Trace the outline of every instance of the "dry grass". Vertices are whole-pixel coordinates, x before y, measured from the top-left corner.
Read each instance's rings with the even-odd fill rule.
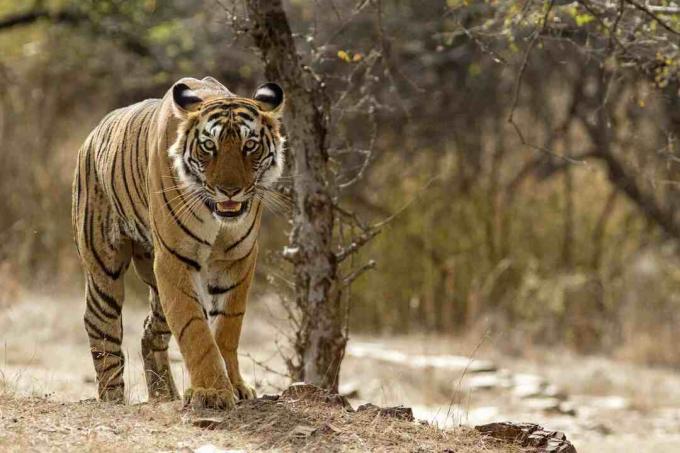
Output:
[[[189,413],[181,411],[179,403],[125,405],[111,405],[90,400],[69,403],[52,401],[44,398],[19,398],[8,394],[0,395],[0,450],[9,452],[46,451],[176,451],[186,447],[192,450],[208,444],[224,449],[293,452],[318,451],[400,451],[407,452],[454,451],[459,453],[519,451],[514,447],[501,445],[468,428],[441,430],[433,426],[381,416],[371,411],[351,412],[332,404],[301,399],[255,400],[240,403],[235,410],[228,413],[219,412]]]

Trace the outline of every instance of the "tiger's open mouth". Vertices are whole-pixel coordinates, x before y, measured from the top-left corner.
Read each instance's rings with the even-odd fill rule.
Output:
[[[215,202],[213,210],[216,215],[220,217],[231,218],[239,217],[240,216],[247,211],[249,203],[248,201],[244,202],[239,202],[228,200],[227,201]]]

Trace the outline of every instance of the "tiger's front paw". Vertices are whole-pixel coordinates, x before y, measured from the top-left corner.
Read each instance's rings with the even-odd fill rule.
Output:
[[[239,399],[240,400],[247,400],[256,398],[256,393],[253,387],[250,386],[243,381],[233,383],[234,388],[234,392]]]
[[[190,388],[185,391],[184,398],[184,408],[189,408],[194,410],[209,409],[230,410],[235,407],[235,399],[234,392],[230,389],[226,389],[204,388],[198,387],[196,388]]]

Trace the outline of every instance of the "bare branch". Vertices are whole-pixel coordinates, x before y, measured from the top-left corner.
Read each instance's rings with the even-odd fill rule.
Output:
[[[676,30],[665,21],[652,11],[648,6],[640,4],[634,0],[623,0],[627,3],[630,4],[647,15],[668,31],[676,35],[680,36],[680,31]]]
[[[347,247],[342,249],[336,254],[336,258],[339,263],[343,261],[353,254],[359,251],[359,249],[369,242],[371,240],[380,233],[380,229],[369,229],[369,230],[360,235],[356,238],[354,238],[353,242]]]
[[[343,286],[347,287],[347,286],[351,285],[353,281],[357,279],[360,276],[367,271],[375,268],[377,263],[373,260],[369,260],[368,262],[358,268],[354,270],[344,278],[343,282]]]

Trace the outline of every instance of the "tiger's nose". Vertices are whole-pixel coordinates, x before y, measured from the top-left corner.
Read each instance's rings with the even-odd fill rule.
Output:
[[[231,186],[220,186],[219,185],[218,190],[223,193],[229,197],[233,197],[237,195],[241,192],[242,188],[241,187]]]

